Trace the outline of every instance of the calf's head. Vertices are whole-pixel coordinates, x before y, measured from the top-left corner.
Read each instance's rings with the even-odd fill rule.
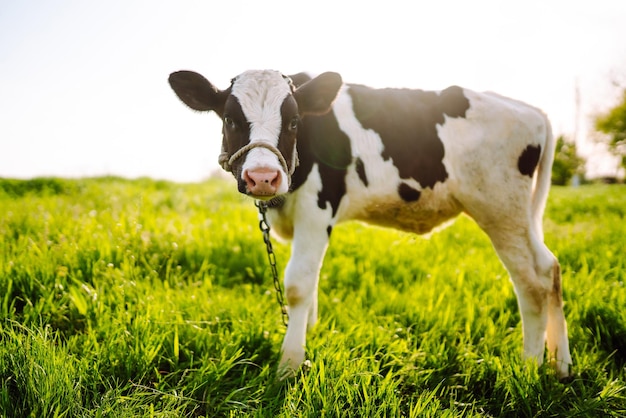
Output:
[[[330,72],[324,73],[296,88],[289,78],[276,71],[264,70],[246,71],[232,80],[230,87],[224,90],[219,90],[200,74],[189,71],[180,71],[172,73],[169,78],[169,83],[176,94],[186,105],[195,110],[216,112],[223,122],[223,139],[220,163],[225,170],[231,171],[237,180],[239,191],[258,199],[268,199],[288,192],[292,175],[298,163],[296,142],[301,120],[306,114],[323,114],[329,111],[342,85],[340,74]]]

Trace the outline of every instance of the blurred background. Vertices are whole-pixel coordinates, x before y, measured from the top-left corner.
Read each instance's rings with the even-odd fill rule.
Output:
[[[200,181],[219,171],[216,159],[220,149],[220,123],[215,115],[192,112],[177,99],[167,84],[168,73],[182,69],[199,71],[220,88],[227,88],[232,77],[250,68],[273,68],[284,73],[338,71],[348,81],[379,87],[442,89],[454,83],[471,89],[494,91],[541,107],[549,116],[567,151],[583,158],[582,174],[592,178],[624,175],[618,147],[608,148],[612,135],[598,132],[597,121],[622,103],[626,77],[626,2],[605,0],[591,2],[572,0],[505,2],[495,0],[346,2],[320,0],[313,2],[279,1],[128,1],[86,2],[77,0],[0,2],[0,177],[29,178],[40,176],[76,177],[106,175],[133,177],[143,176],[185,182]]]

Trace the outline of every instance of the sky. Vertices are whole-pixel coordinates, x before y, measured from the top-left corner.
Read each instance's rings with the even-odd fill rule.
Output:
[[[227,88],[231,78],[248,69],[272,68],[284,73],[338,71],[346,81],[378,87],[403,87],[439,90],[454,84],[480,91],[489,90],[527,102],[543,109],[550,117],[555,133],[577,138],[579,149],[590,158],[588,168],[592,175],[615,173],[615,166],[590,143],[592,116],[615,105],[619,92],[612,80],[623,80],[626,69],[626,1],[538,0],[513,1],[483,0],[397,1],[266,1],[243,0],[213,1],[125,1],[87,2],[79,0],[0,0],[0,177],[29,178],[40,176],[74,177],[108,175],[131,177],[145,176],[183,182],[201,181],[220,169],[216,161],[220,150],[220,122],[215,115],[190,111],[176,97],[166,81],[169,73],[182,69],[198,71],[220,88]],[[576,106],[577,88],[581,106]]]

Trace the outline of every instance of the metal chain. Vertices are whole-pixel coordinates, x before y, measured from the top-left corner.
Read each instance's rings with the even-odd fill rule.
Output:
[[[270,236],[270,227],[267,221],[266,215],[267,209],[267,204],[262,201],[255,201],[255,205],[259,211],[259,227],[263,235],[263,239],[266,245],[268,259],[271,269],[275,291],[276,299],[281,308],[282,316],[282,322],[286,327],[288,323],[288,314],[286,305],[284,301],[283,292],[279,278],[277,269],[275,253],[274,254]]]

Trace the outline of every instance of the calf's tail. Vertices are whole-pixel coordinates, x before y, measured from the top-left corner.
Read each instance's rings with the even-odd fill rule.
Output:
[[[544,115],[546,126],[546,136],[544,146],[536,172],[534,176],[534,183],[531,201],[531,206],[533,221],[538,236],[543,242],[543,216],[548,196],[551,183],[551,179],[552,167],[555,154],[556,142],[552,132],[551,125],[546,115]]]

